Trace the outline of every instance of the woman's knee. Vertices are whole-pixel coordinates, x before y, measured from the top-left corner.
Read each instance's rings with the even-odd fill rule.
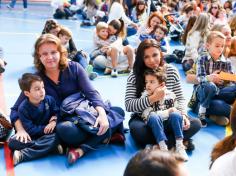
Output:
[[[68,121],[63,121],[65,122],[59,122],[61,123],[57,124],[56,129],[57,134],[62,138],[65,138],[63,137],[67,138],[69,135],[70,137],[73,136],[74,133],[77,133],[77,129],[76,125],[72,122]]]
[[[125,111],[120,107],[116,107],[114,106],[110,108],[119,114],[123,117],[125,117]]]

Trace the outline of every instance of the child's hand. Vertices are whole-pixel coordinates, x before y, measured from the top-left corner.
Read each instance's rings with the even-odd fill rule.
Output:
[[[222,81],[219,77],[219,71],[216,71],[212,73],[213,74],[207,75],[207,77],[208,81],[212,82],[216,84],[221,84],[222,82]]]
[[[102,51],[100,52],[107,53],[110,49],[110,47],[108,46],[103,46],[100,50]]]
[[[186,115],[183,115],[183,130],[188,130],[190,127],[190,121]]]
[[[55,121],[51,121],[44,129],[44,133],[47,134],[48,134],[52,133],[56,125],[56,122]]]
[[[174,107],[168,109],[169,113],[169,114],[175,112],[179,112],[179,110],[178,110]]]

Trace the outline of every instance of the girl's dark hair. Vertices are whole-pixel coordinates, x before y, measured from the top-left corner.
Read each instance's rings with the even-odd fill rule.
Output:
[[[117,31],[114,35],[121,37],[123,40],[126,36],[126,32],[124,24],[124,21],[121,19],[118,20],[116,19],[112,20],[108,25],[113,27],[113,28],[117,30]]]
[[[152,39],[148,39],[143,41],[142,41],[139,46],[138,46],[133,69],[134,74],[136,78],[136,85],[135,85],[137,90],[136,92],[136,96],[139,97],[140,97],[142,92],[144,91],[145,81],[144,77],[143,75],[145,70],[150,69],[145,65],[144,60],[144,56],[145,50],[153,47],[158,49],[160,53],[161,57],[160,65],[158,66],[162,67],[164,64],[163,55],[161,51],[160,46],[157,42],[156,40]]]
[[[193,15],[195,16],[192,16],[190,17],[187,25],[185,29],[184,33],[182,37],[182,43],[185,45],[186,44],[188,32],[191,30],[197,18],[197,16]]]
[[[218,158],[224,154],[228,152],[233,150],[236,146],[236,101],[235,101],[231,110],[230,118],[230,122],[232,131],[232,135],[226,137],[222,140],[217,143],[214,147],[211,154],[211,160],[210,167],[211,169],[212,165],[215,161]]]
[[[138,0],[138,1],[136,5],[136,13],[137,17],[143,14],[146,9],[146,7],[144,9],[140,10],[139,10],[138,6],[141,5],[146,5],[144,6],[148,5],[146,3],[146,1],[142,0]]]
[[[53,19],[50,19],[46,21],[44,28],[42,32],[42,34],[45,34],[50,33],[51,30],[56,28],[59,27],[60,27],[60,26],[57,21]]]

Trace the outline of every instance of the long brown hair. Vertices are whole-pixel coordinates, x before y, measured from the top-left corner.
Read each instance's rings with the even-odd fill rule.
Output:
[[[136,4],[136,12],[137,18],[145,12],[147,5],[145,1],[143,0],[139,0]],[[144,5],[145,6],[144,9],[140,10],[139,9],[139,5]]]
[[[185,45],[186,44],[188,32],[191,30],[197,18],[197,16],[193,15],[195,16],[192,16],[190,17],[187,25],[185,29],[184,33],[182,37],[182,43]]]
[[[140,43],[140,44],[137,49],[137,53],[136,53],[134,65],[133,70],[134,73],[136,78],[136,90],[137,88],[136,96],[139,97],[140,97],[142,92],[143,92],[145,84],[144,73],[145,70],[149,68],[144,64],[144,58],[145,50],[150,48],[153,47],[157,48],[160,52],[161,59],[160,63],[160,67],[164,65],[163,55],[161,51],[160,46],[157,42],[156,40],[151,39],[147,39]]]
[[[119,19],[115,19],[111,21],[108,25],[108,26],[112,26],[116,31],[116,33],[114,35],[118,37],[121,37],[123,40],[126,36],[126,29],[124,23],[125,22],[121,19],[117,20]]]
[[[217,143],[214,147],[211,154],[211,158],[210,169],[215,160],[224,154],[228,152],[233,150],[236,146],[236,100],[233,105],[233,107],[231,111],[230,117],[230,121],[232,132],[232,134],[231,135],[226,137],[222,140]]]
[[[55,36],[51,34],[43,34],[45,35],[41,35],[37,40],[34,46],[34,53],[33,51],[34,62],[35,68],[36,68],[38,72],[44,72],[45,70],[45,68],[40,59],[41,56],[40,56],[38,52],[40,47],[44,44],[48,44],[51,43],[56,45],[58,50],[60,54],[59,69],[61,70],[65,69],[68,65],[67,52],[66,48],[64,48],[61,44],[61,43],[60,39]]]

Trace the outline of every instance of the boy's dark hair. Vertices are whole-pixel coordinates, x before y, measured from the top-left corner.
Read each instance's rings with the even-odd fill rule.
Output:
[[[30,73],[26,73],[22,75],[22,76],[18,81],[20,88],[22,91],[30,91],[30,89],[32,85],[33,82],[38,81],[42,82],[42,80],[40,76]]]
[[[72,38],[72,33],[69,28],[64,27],[63,25],[58,33],[58,38],[59,36],[59,35],[66,36],[70,38]]]
[[[179,163],[184,162],[183,158],[180,157],[180,156],[173,153],[160,151],[161,150],[145,149],[140,151],[129,161],[129,162],[124,172],[123,176],[175,176],[179,175],[179,166],[178,168]]]
[[[149,33],[151,34],[155,34],[155,31],[159,28],[163,31],[166,36],[168,33],[168,28],[165,26],[161,24],[157,24],[159,25],[156,25],[154,29]]]
[[[162,68],[159,68],[155,69],[149,69],[145,70],[144,75],[144,76],[151,75],[157,78],[157,79],[160,84],[164,82],[166,82],[166,75],[163,69]]]

